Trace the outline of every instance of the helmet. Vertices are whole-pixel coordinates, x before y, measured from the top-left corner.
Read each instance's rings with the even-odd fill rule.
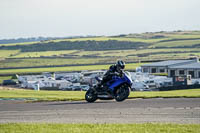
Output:
[[[123,60],[118,60],[116,64],[116,66],[122,69],[126,68],[125,67],[125,62],[121,61]]]

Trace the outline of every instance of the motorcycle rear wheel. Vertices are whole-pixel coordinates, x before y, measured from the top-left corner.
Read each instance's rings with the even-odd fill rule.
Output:
[[[125,85],[122,85],[116,89],[115,94],[115,100],[118,102],[125,101],[123,100],[127,99],[129,95],[131,90],[130,87],[129,87]]]
[[[86,101],[91,103],[96,101],[97,99],[97,95],[93,89],[89,89],[86,93],[85,95],[85,99]]]

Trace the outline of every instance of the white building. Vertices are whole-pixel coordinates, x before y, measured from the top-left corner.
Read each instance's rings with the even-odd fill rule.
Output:
[[[200,65],[198,57],[193,59],[187,60],[173,60],[158,62],[149,64],[145,64],[141,66],[142,68],[142,72],[147,73],[168,73],[168,76],[171,77],[178,76],[191,75],[192,78],[200,78]]]

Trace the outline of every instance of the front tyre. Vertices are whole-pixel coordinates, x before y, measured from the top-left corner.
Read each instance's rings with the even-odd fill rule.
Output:
[[[122,85],[116,89],[115,94],[115,99],[118,103],[119,102],[123,101],[128,98],[129,95],[131,90],[129,86],[125,85]]]
[[[97,100],[97,95],[93,89],[89,89],[86,93],[85,95],[85,99],[86,101],[91,103]]]

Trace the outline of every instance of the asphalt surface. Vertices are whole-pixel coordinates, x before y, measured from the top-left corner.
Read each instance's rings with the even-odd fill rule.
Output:
[[[88,103],[84,101],[78,101],[72,102],[68,101],[62,102],[46,102],[30,103],[26,103],[22,101],[12,101],[4,100],[0,101],[0,123],[15,122],[43,122],[66,123],[138,123],[151,122],[174,123],[195,123],[200,124],[200,98],[171,98],[167,99],[142,99],[128,100],[121,102],[117,102],[113,100],[109,100],[97,101],[94,103]]]

